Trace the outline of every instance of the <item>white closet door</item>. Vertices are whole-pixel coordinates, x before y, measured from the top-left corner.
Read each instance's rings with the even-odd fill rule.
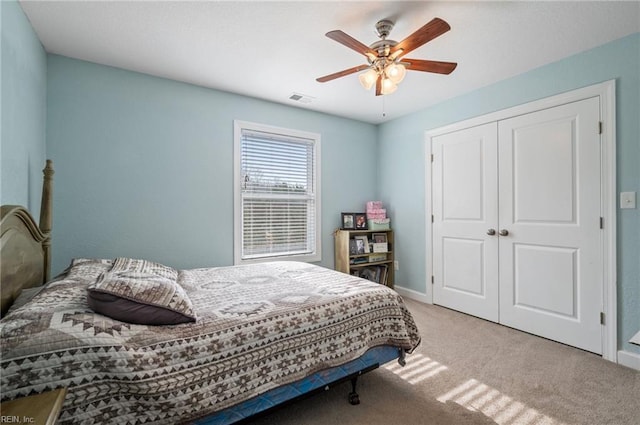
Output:
[[[440,136],[433,139],[432,150],[434,156],[432,172],[433,202],[433,243],[434,303],[494,321],[498,321],[498,237],[487,233],[489,229],[497,229],[497,126],[495,122]]]
[[[599,98],[592,98],[516,117],[499,122],[499,229],[507,231],[509,235],[499,237],[500,323],[593,352],[602,352],[600,316],[602,301],[602,277],[600,233],[600,171]]]

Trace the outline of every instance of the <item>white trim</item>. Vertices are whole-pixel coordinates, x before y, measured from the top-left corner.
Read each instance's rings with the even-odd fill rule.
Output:
[[[633,353],[628,351],[621,350],[617,352],[618,364],[640,371],[640,354]]]
[[[431,298],[428,297],[428,295],[419,292],[411,289],[397,286],[394,286],[394,290],[403,297],[418,301],[427,304],[432,304]]]
[[[426,273],[426,295],[429,304],[433,304],[433,284],[432,280],[434,275],[433,262],[433,246],[432,217],[433,213],[432,198],[432,160],[433,156],[432,147],[432,137],[428,131],[425,150],[426,151],[425,188],[425,210],[426,214],[425,233],[425,252],[427,253],[425,261]]]
[[[617,290],[616,261],[616,132],[615,95],[615,79],[605,82],[574,90],[462,121],[425,132],[426,155],[425,162],[425,205],[427,297],[433,302],[433,292],[430,278],[433,274],[432,253],[432,195],[431,178],[432,170],[431,159],[433,138],[448,133],[545,109],[593,97],[600,97],[600,117],[603,124],[603,131],[601,137],[601,213],[605,223],[602,235],[603,285],[603,301],[602,310],[607,318],[602,328],[602,355],[604,359],[616,362],[619,354],[617,350]]]
[[[322,257],[321,176],[321,135],[317,133],[285,128],[234,119],[234,170],[233,183],[234,209],[234,265],[279,260],[289,260],[311,262],[320,262]],[[316,212],[315,222],[315,253],[310,255],[295,255],[271,257],[265,257],[257,259],[242,259],[242,211],[241,185],[241,169],[240,165],[241,155],[241,137],[243,129],[247,129],[304,139],[314,140],[315,169],[314,188]]]
[[[617,200],[616,176],[617,174],[616,163],[616,119],[615,80],[611,80],[599,85],[601,114],[603,125],[601,140],[601,195],[602,215],[604,219],[603,241],[602,245],[603,253],[603,311],[607,319],[603,328],[602,338],[603,348],[603,358],[615,362],[617,358],[617,285]]]
[[[245,123],[242,121],[234,120],[234,160],[233,165],[234,169],[233,182],[234,211],[233,214],[234,238],[234,264],[240,264],[241,254],[241,234],[242,230],[241,221],[236,218],[242,214],[241,198],[240,194],[241,188],[241,169],[240,165],[241,155],[241,139],[242,129]]]
[[[518,116],[585,99],[598,96],[605,98],[609,94],[615,98],[615,80],[610,80],[605,82],[573,90],[549,97],[533,101],[484,115],[482,115],[434,129],[428,130],[426,133],[428,137],[433,137],[452,132],[484,124],[489,122],[502,120]],[[615,105],[612,111],[615,112]]]

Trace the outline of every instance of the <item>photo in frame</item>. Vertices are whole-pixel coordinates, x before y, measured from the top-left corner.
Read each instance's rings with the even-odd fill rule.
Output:
[[[362,235],[362,236],[359,235],[354,237],[356,241],[358,254],[366,254],[370,253],[369,241],[366,235]]]
[[[355,229],[355,222],[354,213],[349,213],[343,212],[342,214],[341,212],[342,223],[342,227],[340,227],[344,230],[348,230]]]
[[[387,243],[387,234],[385,233],[374,233],[372,234],[373,242],[376,243]]]
[[[355,239],[350,239],[349,242],[349,251],[350,255],[354,255],[358,254],[357,245]]]
[[[369,280],[373,282],[378,282],[377,270],[376,269],[367,267],[367,268],[362,269],[359,274],[359,277]]]
[[[367,227],[366,213],[355,213],[354,216],[355,229],[363,230],[367,230],[368,226]]]

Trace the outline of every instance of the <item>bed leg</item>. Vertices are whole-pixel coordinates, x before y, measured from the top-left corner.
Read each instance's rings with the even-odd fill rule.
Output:
[[[357,392],[356,391],[356,386],[358,377],[356,376],[351,379],[352,391],[349,393],[348,398],[350,404],[352,405],[356,405],[360,404],[359,396]]]

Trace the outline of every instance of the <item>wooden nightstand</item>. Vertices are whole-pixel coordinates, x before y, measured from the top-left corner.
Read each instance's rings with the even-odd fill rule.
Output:
[[[14,423],[38,425],[54,425],[58,417],[66,395],[66,388],[62,388],[40,394],[24,397],[4,402],[0,406],[0,414],[2,418],[2,423]]]

